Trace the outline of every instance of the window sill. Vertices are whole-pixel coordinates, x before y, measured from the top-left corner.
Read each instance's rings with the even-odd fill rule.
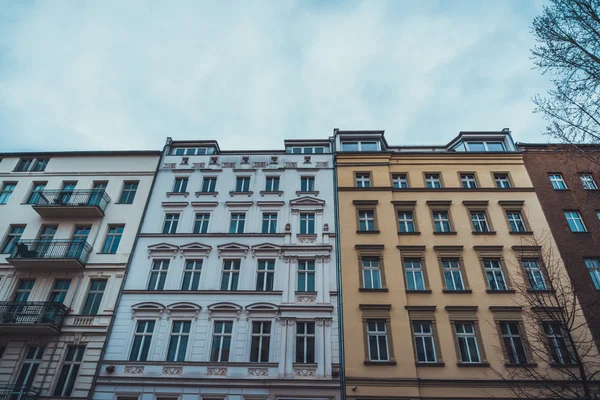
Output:
[[[496,235],[496,231],[478,232],[480,231],[472,231],[472,234],[475,235]]]
[[[298,196],[307,195],[312,195],[317,196],[319,195],[319,191],[296,191],[296,195]]]
[[[279,196],[280,198],[283,194],[283,191],[261,191],[259,192],[262,198],[265,195],[275,195],[275,194]]]
[[[473,291],[469,289],[461,290],[455,290],[443,289],[442,291],[443,293],[460,294],[471,294],[472,292]]]
[[[397,363],[395,360],[385,361],[377,361],[365,360],[364,363],[364,365],[383,365],[390,366],[397,365]]]
[[[510,231],[509,234],[514,235],[532,235],[535,233],[532,231]]]
[[[420,367],[443,367],[445,366],[445,362],[415,362],[415,366]]]
[[[436,235],[457,235],[457,232],[455,231],[444,232],[440,232],[434,231],[433,234]]]
[[[506,363],[504,364],[506,368],[533,368],[537,367],[537,363]]]
[[[406,293],[409,294],[430,294],[433,292],[430,290],[406,290]]]
[[[418,231],[413,231],[415,232],[398,232],[398,235],[419,235],[422,233]]]
[[[195,192],[195,196],[197,197],[204,196],[210,196],[217,197],[219,193],[220,192]]]
[[[179,197],[177,196],[187,197],[189,196],[189,192],[167,192],[166,194],[167,198],[172,197]]]
[[[527,289],[527,293],[532,293],[549,294],[555,292],[552,290],[544,289],[546,290],[541,290]]]
[[[116,202],[115,202],[114,204],[119,205],[132,205],[133,203]]]
[[[550,368],[555,368],[559,369],[566,368],[577,368],[577,364],[576,363],[568,364],[559,364],[553,363],[549,365],[552,367]]]
[[[291,364],[293,365],[291,366],[295,367],[310,368],[317,368],[318,366],[318,364],[314,363],[297,363],[295,362]]]
[[[581,235],[591,235],[592,232],[588,231],[578,232],[580,231],[570,231],[571,233]]]
[[[101,252],[97,252],[96,254],[101,255],[113,255],[117,254],[116,252],[114,253]]]
[[[252,196],[253,192],[251,191],[237,192],[239,191],[230,191],[229,193],[230,197],[232,197],[238,195],[250,197]]]
[[[457,363],[458,368],[459,367],[467,367],[465,368],[474,367],[476,368],[481,367],[488,367],[491,365],[487,362],[475,363],[460,363],[461,362]]]
[[[295,295],[312,295],[316,296],[317,294],[317,292],[315,291],[295,291]]]
[[[493,294],[512,294],[516,293],[516,290],[512,289],[500,290],[496,290],[488,289],[487,288],[486,293]]]
[[[356,233],[359,234],[378,234],[381,232],[378,230],[374,230],[370,231],[364,230],[357,230]]]
[[[554,188],[552,189],[556,192],[568,192],[572,190],[567,188],[565,189],[554,189]]]
[[[362,292],[388,292],[388,288],[359,288],[359,291]]]

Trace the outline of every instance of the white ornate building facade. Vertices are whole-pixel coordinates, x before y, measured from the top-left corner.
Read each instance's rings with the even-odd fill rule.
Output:
[[[333,162],[329,140],[285,141],[285,151],[221,151],[216,141],[169,141],[165,148],[109,339],[93,398],[107,400],[125,399],[218,400],[339,399],[339,371]]]
[[[70,152],[48,153],[0,153],[0,336],[0,399],[64,398],[86,398],[89,394],[117,299],[139,227],[160,156],[160,151],[150,152]]]

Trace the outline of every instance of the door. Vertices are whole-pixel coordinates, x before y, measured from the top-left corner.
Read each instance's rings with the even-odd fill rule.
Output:
[[[88,205],[100,205],[102,198],[104,192],[107,186],[107,182],[94,182],[93,186],[92,191],[88,200]]]

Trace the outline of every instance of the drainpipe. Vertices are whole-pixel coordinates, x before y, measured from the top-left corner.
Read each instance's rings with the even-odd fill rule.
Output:
[[[340,364],[340,400],[346,400],[346,390],[344,339],[343,308],[342,277],[340,251],[340,231],[339,208],[338,185],[337,174],[336,151],[336,136],[338,131],[337,127],[334,131],[334,135],[331,140],[332,146],[333,174],[334,204],[334,212],[336,235],[336,278],[338,293],[338,318],[339,346],[340,352],[339,356]]]
[[[122,296],[123,290],[128,274],[131,261],[134,255],[141,230],[146,215],[153,190],[163,157],[166,152],[167,147],[170,143],[170,138],[167,138],[167,143],[163,148],[163,150],[159,156],[149,192],[135,237],[130,255],[127,261],[123,278],[117,297],[113,313],[107,331],[100,355],[98,361],[95,374],[94,374],[86,400],[91,400],[94,393],[96,384],[100,371],[101,366],[104,360],[107,344],[111,334],[119,304]]]

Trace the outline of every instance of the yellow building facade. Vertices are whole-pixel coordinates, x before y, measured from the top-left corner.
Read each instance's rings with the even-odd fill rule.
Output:
[[[502,336],[520,336],[523,343],[526,323],[518,297],[523,283],[523,265],[527,265],[529,275],[535,279],[539,251],[531,242],[538,235],[544,235],[547,247],[555,245],[520,154],[516,149],[509,132],[462,133],[445,147],[388,147],[382,131],[335,131],[343,318],[345,392],[348,399],[423,399],[513,397],[499,375],[519,362],[546,368],[545,361],[536,359],[526,347],[508,350]]]

